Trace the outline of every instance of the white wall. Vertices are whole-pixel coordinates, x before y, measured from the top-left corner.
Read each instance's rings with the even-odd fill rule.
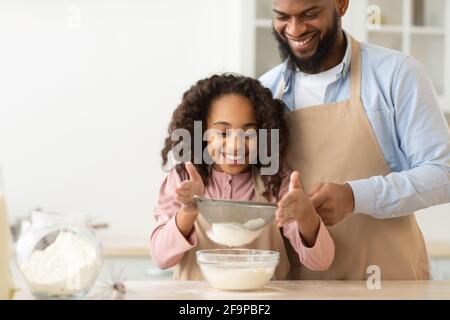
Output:
[[[151,213],[163,175],[159,154],[172,111],[179,102],[182,93],[197,80],[214,72],[227,71],[240,71],[240,43],[231,37],[225,30],[239,27],[239,15],[228,21],[226,12],[232,12],[238,1],[222,0],[82,0],[1,0],[0,5],[0,161],[3,165],[8,204],[12,218],[26,215],[31,208],[38,206],[51,210],[87,212],[98,221],[109,221],[112,229],[104,236],[145,242],[152,223]]]
[[[450,243],[450,204],[445,204],[443,205],[437,206],[420,211],[416,214],[419,225],[421,228],[425,238],[429,242],[441,242]]]

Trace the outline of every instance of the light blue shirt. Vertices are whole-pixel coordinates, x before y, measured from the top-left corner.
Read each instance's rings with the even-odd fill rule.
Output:
[[[448,125],[439,106],[437,96],[432,84],[422,65],[406,54],[369,44],[361,43],[362,65],[362,99],[367,115],[386,161],[393,172],[385,177],[377,176],[355,181],[347,181],[353,190],[355,201],[355,212],[365,213],[378,218],[390,218],[399,217],[413,211],[440,204],[450,202],[450,133]],[[295,73],[284,62],[261,77],[260,81],[276,95],[282,76],[286,84],[283,99],[290,111],[295,110]],[[341,75],[327,87],[324,103],[329,103],[347,100],[350,95],[350,77],[351,43],[347,37],[347,48]]]

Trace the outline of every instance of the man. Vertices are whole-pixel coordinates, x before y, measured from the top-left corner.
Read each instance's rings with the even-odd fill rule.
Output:
[[[311,272],[293,260],[292,279],[367,279],[375,270],[384,279],[429,279],[428,258],[423,238],[415,219],[413,211],[450,201],[450,135],[432,86],[422,66],[408,55],[368,44],[360,44],[342,30],[342,19],[348,8],[349,0],[273,0],[273,30],[284,62],[259,79],[278,97],[283,99],[289,110],[286,116],[292,137],[286,162],[289,167],[301,173],[302,181],[323,221],[328,225],[336,244],[336,256],[333,264],[327,272]]]

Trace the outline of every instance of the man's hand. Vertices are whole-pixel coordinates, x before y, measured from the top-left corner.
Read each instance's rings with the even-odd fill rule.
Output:
[[[335,225],[342,221],[349,214],[353,213],[355,205],[354,202],[354,197],[352,188],[347,184],[321,183],[316,185],[314,189],[310,194],[311,199],[319,215],[325,224],[329,226]]]

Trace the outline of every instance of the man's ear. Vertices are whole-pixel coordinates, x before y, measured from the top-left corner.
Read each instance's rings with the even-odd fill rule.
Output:
[[[342,17],[344,16],[348,9],[349,3],[350,0],[335,0],[335,3],[336,9],[340,17]]]

